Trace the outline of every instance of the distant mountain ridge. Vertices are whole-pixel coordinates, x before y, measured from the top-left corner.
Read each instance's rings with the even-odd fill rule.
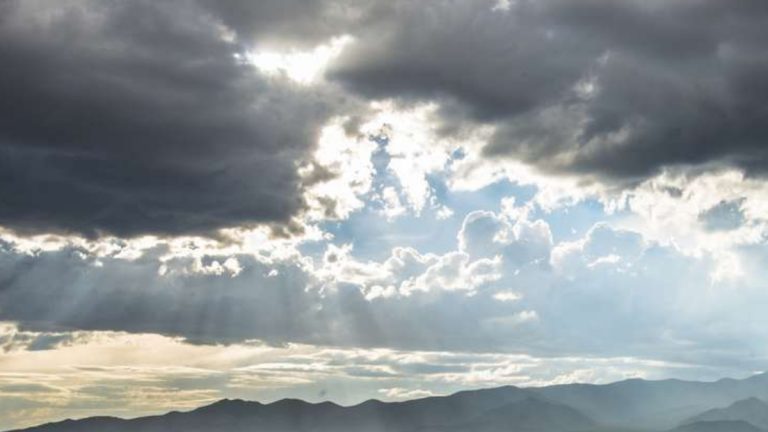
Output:
[[[748,422],[737,420],[723,420],[719,421],[701,421],[680,426],[669,432],[764,432],[763,430],[756,427]]]
[[[755,397],[750,398],[738,401],[725,408],[719,408],[710,410],[693,417],[684,423],[686,424],[700,422],[727,421],[742,421],[747,422],[758,428],[768,431],[768,404],[762,400]]]
[[[533,390],[540,396],[575,408],[602,424],[621,426],[643,425],[643,429],[664,430],[677,426],[683,421],[710,409],[726,407],[739,400],[755,397],[764,400],[768,400],[768,374],[764,373],[740,380],[726,378],[713,382],[682,381],[674,379],[658,381],[650,381],[634,379],[603,385],[577,384],[553,386]]]
[[[483,413],[475,418],[469,419],[463,423],[438,426],[433,426],[417,429],[421,432],[494,432],[506,427],[514,427],[516,431],[524,432],[533,431],[563,432],[568,431],[585,431],[594,430],[599,427],[594,421],[578,411],[566,406],[552,403],[533,398],[528,398],[521,401],[513,402]]]
[[[715,382],[697,382],[674,380],[656,381],[630,380],[604,385],[573,384],[534,388],[503,387],[483,390],[463,391],[452,395],[389,403],[373,399],[347,408],[331,402],[310,403],[294,399],[285,399],[269,404],[226,399],[188,412],[172,412],[168,414],[131,419],[100,417],[51,423],[23,430],[29,432],[311,432],[605,432],[622,432],[632,430],[690,432],[768,432],[762,418],[764,401],[768,399],[768,373],[741,380],[726,379]]]

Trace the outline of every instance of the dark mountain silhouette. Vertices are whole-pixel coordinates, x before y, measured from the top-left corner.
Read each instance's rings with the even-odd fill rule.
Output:
[[[235,400],[224,400],[187,413],[172,412],[166,415],[127,420],[105,417],[55,423],[29,429],[28,431],[49,432],[106,431],[110,432],[211,431],[328,432],[383,432],[387,431],[416,432],[438,431],[473,432],[510,430],[560,432],[582,432],[596,429],[593,421],[572,408],[530,398],[508,403],[483,412],[486,404],[497,406],[500,402],[488,400],[482,392],[464,392],[457,398],[435,398],[413,401],[413,407],[410,403],[388,404],[377,401],[370,401],[354,407],[345,408],[329,403],[313,404],[296,400],[283,400],[269,405]]]
[[[768,375],[758,375],[744,380],[727,379],[708,383],[673,380],[657,381],[629,380],[607,385],[564,385],[536,388],[521,388],[510,386],[484,390],[464,391],[452,395],[392,403],[370,400],[354,406],[345,407],[329,402],[315,404],[293,399],[287,399],[268,404],[238,400],[224,400],[187,412],[177,412],[128,420],[108,417],[98,417],[47,424],[25,430],[31,432],[239,432],[244,431],[267,432],[612,432],[631,430],[693,432],[703,431],[754,432],[762,430],[750,421],[762,424],[762,399],[768,398]]]
[[[590,431],[598,429],[595,422],[581,413],[567,406],[551,403],[533,398],[528,398],[521,401],[511,403],[484,413],[478,417],[457,425],[451,425],[440,427],[433,427],[420,429],[424,432],[443,432],[492,432],[510,430],[525,432],[545,431],[550,432],[579,431]]]
[[[704,421],[744,421],[764,430],[768,430],[768,404],[761,400],[753,397],[748,399],[740,400],[725,408],[712,409],[694,417],[685,422],[686,424]]]
[[[669,432],[766,432],[747,422],[741,421],[702,421],[684,425],[674,429]]]

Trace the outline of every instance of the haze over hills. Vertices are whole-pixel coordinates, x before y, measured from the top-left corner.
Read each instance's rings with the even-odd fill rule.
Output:
[[[606,385],[574,384],[535,388],[502,387],[493,389],[460,392],[453,395],[390,403],[372,400],[353,406],[345,407],[329,402],[315,404],[293,399],[285,399],[269,404],[226,399],[188,412],[173,412],[163,415],[129,419],[99,417],[51,423],[23,430],[30,432],[160,432],[173,431],[196,432],[220,431],[309,432],[485,432],[508,431],[532,432],[614,432],[631,430],[689,432],[765,432],[768,405],[763,402],[768,396],[768,375],[762,374],[742,380],[725,379],[715,382],[697,382],[674,380],[657,381],[629,380]]]
[[[535,390],[538,395],[578,409],[602,424],[617,425],[634,425],[641,424],[645,427],[653,429],[662,429],[677,425],[682,421],[710,409],[726,407],[739,400],[755,397],[768,401],[768,374],[759,374],[743,380],[723,379],[716,382],[701,382],[676,380],[650,381],[635,379],[604,385],[577,384],[547,387]]]
[[[726,408],[713,409],[691,418],[687,423],[722,421],[746,421],[764,430],[768,430],[768,403],[753,396],[752,398],[741,400],[734,403]]]
[[[763,430],[756,427],[748,422],[739,420],[725,420],[723,421],[707,421],[697,422],[680,426],[669,432],[763,432]]]

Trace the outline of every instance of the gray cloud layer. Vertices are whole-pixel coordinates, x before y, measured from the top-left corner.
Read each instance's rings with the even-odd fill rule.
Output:
[[[549,170],[625,180],[642,178],[665,166],[684,164],[728,164],[762,175],[768,166],[764,101],[768,96],[768,55],[763,42],[768,36],[768,7],[762,0],[591,1],[512,1],[508,10],[494,8],[492,2],[463,0],[365,2],[318,0],[121,2],[61,1],[3,1],[0,17],[0,52],[4,66],[0,74],[0,225],[36,232],[70,231],[93,235],[103,231],[119,235],[188,233],[259,222],[285,222],[304,206],[295,162],[305,159],[315,143],[317,128],[351,96],[440,102],[447,132],[462,124],[486,123],[498,129],[484,150],[487,158],[512,157]],[[235,59],[234,54],[256,47],[314,46],[344,32],[357,38],[328,74],[351,93],[343,95],[322,86],[300,88],[283,80],[266,78]]]
[[[764,42],[768,36],[768,4],[758,0],[719,1],[713,0],[645,1],[511,1],[509,11],[495,10],[483,2],[455,0],[425,2],[409,1],[391,2],[389,18],[367,28],[354,48],[347,51],[332,73],[351,90],[373,97],[396,97],[406,100],[437,100],[443,103],[448,125],[468,119],[497,125],[498,131],[485,151],[488,158],[509,157],[523,160],[550,171],[584,173],[606,178],[631,179],[646,176],[667,165],[717,163],[732,164],[763,175],[768,167],[766,112],[764,102],[768,96],[768,55]]]
[[[321,89],[300,88],[283,80],[265,78],[249,65],[239,64],[234,55],[245,49],[235,40],[224,38],[223,20],[191,2],[101,2],[3,1],[0,16],[0,95],[0,224],[31,231],[73,231],[91,235],[101,231],[127,236],[145,233],[188,233],[264,221],[285,222],[302,207],[301,190],[295,164],[305,158],[315,144],[317,128],[330,116],[337,101]],[[254,3],[252,12],[279,23],[268,3],[263,12]]]

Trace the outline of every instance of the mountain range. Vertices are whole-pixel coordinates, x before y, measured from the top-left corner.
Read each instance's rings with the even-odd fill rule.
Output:
[[[190,411],[130,419],[96,417],[45,424],[23,430],[29,432],[354,432],[626,432],[632,431],[677,432],[768,432],[768,374],[761,374],[743,380],[725,379],[714,382],[699,382],[675,380],[651,381],[635,379],[604,385],[574,384],[527,388],[509,386],[482,390],[464,391],[452,395],[388,403],[373,399],[347,408],[330,402],[312,403],[294,399],[285,399],[269,404],[227,399]]]

